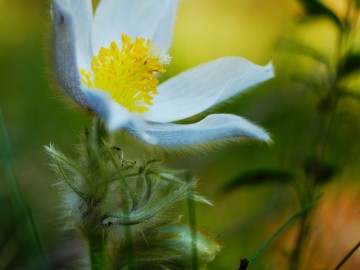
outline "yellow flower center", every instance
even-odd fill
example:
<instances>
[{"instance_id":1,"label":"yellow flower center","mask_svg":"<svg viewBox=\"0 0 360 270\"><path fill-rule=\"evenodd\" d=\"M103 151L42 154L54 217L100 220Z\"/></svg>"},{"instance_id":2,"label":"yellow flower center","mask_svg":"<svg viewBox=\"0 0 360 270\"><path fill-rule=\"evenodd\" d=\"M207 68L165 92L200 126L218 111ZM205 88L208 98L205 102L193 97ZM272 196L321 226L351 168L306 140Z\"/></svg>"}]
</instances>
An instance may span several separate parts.
<instances>
[{"instance_id":1,"label":"yellow flower center","mask_svg":"<svg viewBox=\"0 0 360 270\"><path fill-rule=\"evenodd\" d=\"M164 65L168 63L169 57L162 58L158 51L152 47L149 39L137 38L132 42L130 35L122 34L122 45L120 50L116 42L111 42L110 48L101 47L98 55L93 57L91 64L91 71L87 71L82 68L80 71L82 83L90 88L100 89L108 92L114 101L120 104L126 108L131 112L137 112L142 113L148 110L147 105L152 105L153 95L158 94L157 87L159 83L156 74L159 72L165 72Z\"/></svg>"}]
</instances>

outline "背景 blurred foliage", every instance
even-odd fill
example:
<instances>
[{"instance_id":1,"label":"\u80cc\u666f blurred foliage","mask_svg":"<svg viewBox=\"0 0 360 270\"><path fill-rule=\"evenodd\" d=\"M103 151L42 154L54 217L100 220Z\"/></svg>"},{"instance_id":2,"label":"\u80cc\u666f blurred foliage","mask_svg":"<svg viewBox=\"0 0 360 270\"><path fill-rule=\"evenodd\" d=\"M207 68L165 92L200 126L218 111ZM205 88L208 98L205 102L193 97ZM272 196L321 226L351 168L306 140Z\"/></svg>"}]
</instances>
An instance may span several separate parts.
<instances>
[{"instance_id":1,"label":"\u80cc\u666f blurred foliage","mask_svg":"<svg viewBox=\"0 0 360 270\"><path fill-rule=\"evenodd\" d=\"M323 134L323 127L327 122L325 88L329 86L327 69L336 68L337 42L340 29L331 19L321 16L314 19L306 18L299 0L182 0L180 6L171 53L172 60L165 77L169 77L195 65L226 55L238 55L262 65L271 60L275 67L276 78L220 107L221 111L241 115L270 131L274 143L270 145L248 142L200 154L172 157L176 166L191 168L199 179L199 193L213 201L215 207L197 206L198 226L209 232L223 244L223 250L208 269L238 269L240 258L249 258L284 221L301 208L295 189L316 162L319 141L326 137L321 171L325 176L316 178L324 181L319 186L320 200L312 215L313 220L307 250L302 256L307 263L307 269L332 269L360 239L359 168L360 102L360 83L355 72L341 82L342 88L351 89L354 97L341 98L332 117L329 136ZM42 147L54 141L65 152L73 154L80 133L89 122L85 114L68 102L57 86L51 71L51 44L50 5L48 0L0 0L0 105L16 161L16 167L22 190L33 214L46 255L54 267L82 256L81 245L63 232L58 197L53 186L54 176L48 167L48 159ZM21 227L9 207L10 199L0 173L0 269L17 269L24 263L22 254L26 253L14 232ZM288 269L290 255L296 242L297 224L286 230L259 257L249 269ZM346 16L347 0L324 1L339 19ZM349 261L346 269L355 269L360 257L355 254ZM359 35L354 34L352 51L360 53ZM222 187L234 179L243 179L243 184L238 181L224 192Z\"/></svg>"}]
</instances>

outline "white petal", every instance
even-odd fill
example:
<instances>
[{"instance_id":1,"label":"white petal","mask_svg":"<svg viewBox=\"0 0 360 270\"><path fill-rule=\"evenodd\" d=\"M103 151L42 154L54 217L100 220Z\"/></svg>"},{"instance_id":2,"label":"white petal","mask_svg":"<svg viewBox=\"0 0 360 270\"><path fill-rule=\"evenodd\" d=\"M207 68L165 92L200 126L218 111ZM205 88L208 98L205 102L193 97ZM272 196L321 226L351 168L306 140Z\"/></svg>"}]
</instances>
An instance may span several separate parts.
<instances>
[{"instance_id":1,"label":"white petal","mask_svg":"<svg viewBox=\"0 0 360 270\"><path fill-rule=\"evenodd\" d=\"M72 16L75 37L76 55L77 60L79 68L84 68L88 69L92 58L92 51L91 34L93 21L92 0L53 0L53 4L57 1L57 5L63 7L64 11L68 13L71 18Z\"/></svg>"},{"instance_id":2,"label":"white petal","mask_svg":"<svg viewBox=\"0 0 360 270\"><path fill-rule=\"evenodd\" d=\"M82 86L82 90L86 96L89 105L93 111L94 111L104 119L107 127L109 131L114 131L129 127L133 130L136 130L137 137L152 144L157 144L156 138L155 138L145 132L146 126L145 122L139 115L133 114L119 104L113 101L110 96L105 92L100 90L90 89L85 86Z\"/></svg>"},{"instance_id":3,"label":"white petal","mask_svg":"<svg viewBox=\"0 0 360 270\"><path fill-rule=\"evenodd\" d=\"M206 63L186 71L166 81L158 87L159 94L154 96L153 103L154 103L144 115L145 120L157 122L171 122L187 118L203 111L247 89L273 77L273 69L271 64L264 66L260 66L242 58L238 57L226 57L210 62Z\"/></svg>"},{"instance_id":4,"label":"white petal","mask_svg":"<svg viewBox=\"0 0 360 270\"><path fill-rule=\"evenodd\" d=\"M132 115L123 107L117 103L111 100L111 98L106 92L99 90L89 89L84 86L82 86L83 91L87 98L89 104L92 110L93 110L103 118L107 124L107 128L111 131L118 129L120 129L129 123L132 119Z\"/></svg>"},{"instance_id":5,"label":"white petal","mask_svg":"<svg viewBox=\"0 0 360 270\"><path fill-rule=\"evenodd\" d=\"M53 37L55 70L60 83L69 96L82 106L87 108L86 98L80 88L79 65L80 67L82 63L85 67L85 62L90 62L91 56L91 32L91 20L89 23L91 12L91 5L89 8L90 1L88 0L75 1L63 0L53 0L52 3L53 25Z\"/></svg>"},{"instance_id":6,"label":"white petal","mask_svg":"<svg viewBox=\"0 0 360 270\"><path fill-rule=\"evenodd\" d=\"M121 45L121 34L124 33L133 37L139 37L150 38L153 44L157 44L166 52L170 46L177 7L177 0L102 0L96 10L93 28L93 46L94 54L97 54L100 48L109 46L111 41L115 41Z\"/></svg>"},{"instance_id":7,"label":"white petal","mask_svg":"<svg viewBox=\"0 0 360 270\"><path fill-rule=\"evenodd\" d=\"M92 57L93 57L92 50L92 40L91 36L93 20L92 0L79 0L75 1L71 0L69 2L69 7L75 19L76 41L76 47L77 59L79 68L89 69Z\"/></svg>"},{"instance_id":8,"label":"white petal","mask_svg":"<svg viewBox=\"0 0 360 270\"><path fill-rule=\"evenodd\" d=\"M269 135L261 128L238 116L227 114L212 114L203 119L203 120L193 124L184 125L169 123L158 123L148 122L147 124L146 133L151 137L156 139L158 145L172 147L179 147L196 145L226 140L247 138L251 138L263 141L270 141ZM129 132L136 136L137 136L137 130L127 128Z\"/></svg>"}]
</instances>

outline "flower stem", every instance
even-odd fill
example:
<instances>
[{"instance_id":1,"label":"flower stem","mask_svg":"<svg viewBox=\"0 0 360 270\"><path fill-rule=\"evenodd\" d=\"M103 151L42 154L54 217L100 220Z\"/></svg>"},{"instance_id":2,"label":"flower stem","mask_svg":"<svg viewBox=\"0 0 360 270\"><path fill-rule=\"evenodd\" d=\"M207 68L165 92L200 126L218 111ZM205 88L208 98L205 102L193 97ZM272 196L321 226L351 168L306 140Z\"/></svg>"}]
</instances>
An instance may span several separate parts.
<instances>
[{"instance_id":1,"label":"flower stem","mask_svg":"<svg viewBox=\"0 0 360 270\"><path fill-rule=\"evenodd\" d=\"M128 256L128 260L129 270L136 270L137 268L136 260L135 256L134 243L131 230L131 226L124 226L125 233L126 245Z\"/></svg>"},{"instance_id":2,"label":"flower stem","mask_svg":"<svg viewBox=\"0 0 360 270\"><path fill-rule=\"evenodd\" d=\"M89 236L88 238L89 250L91 266L91 270L100 270L107 269L106 264L105 253L104 242L102 237L96 236Z\"/></svg>"},{"instance_id":3,"label":"flower stem","mask_svg":"<svg viewBox=\"0 0 360 270\"><path fill-rule=\"evenodd\" d=\"M322 137L317 141L316 148L317 163L311 176L307 180L307 184L305 197L300 199L300 203L305 206L309 201L314 200L314 196L316 196L317 186L319 176L326 157L326 152L334 125L336 112L339 104L339 99L340 97L338 84L345 64L344 51L346 48L346 44L349 34L349 29L341 29L338 36L337 47L335 54L335 58L337 65L334 73L330 76L329 81L330 88L328 89L327 98L330 102L330 106L326 113L322 122L323 126L321 130ZM299 269L301 256L307 241L311 227L311 223L313 211L309 210L303 215L300 221L300 226L294 249L291 255L290 269L295 270ZM349 0L346 13L346 21L349 18L352 4L352 0Z\"/></svg>"},{"instance_id":4,"label":"flower stem","mask_svg":"<svg viewBox=\"0 0 360 270\"><path fill-rule=\"evenodd\" d=\"M192 258L191 264L192 266L191 270L198 270L198 264L197 243L197 231L196 227L197 227L196 223L196 219L195 206L193 198L193 189L191 188L190 187L189 192L188 199L187 199L189 218L189 222L191 230L191 234L192 242L191 240ZM188 177L189 181L191 181L191 177L189 175Z\"/></svg>"},{"instance_id":5,"label":"flower stem","mask_svg":"<svg viewBox=\"0 0 360 270\"><path fill-rule=\"evenodd\" d=\"M291 256L291 261L290 270L295 270L299 269L300 260L304 245L305 245L310 227L309 220L311 219L310 217L310 213L305 213L302 217L300 221L300 230L297 236L296 244L293 252Z\"/></svg>"}]
</instances>

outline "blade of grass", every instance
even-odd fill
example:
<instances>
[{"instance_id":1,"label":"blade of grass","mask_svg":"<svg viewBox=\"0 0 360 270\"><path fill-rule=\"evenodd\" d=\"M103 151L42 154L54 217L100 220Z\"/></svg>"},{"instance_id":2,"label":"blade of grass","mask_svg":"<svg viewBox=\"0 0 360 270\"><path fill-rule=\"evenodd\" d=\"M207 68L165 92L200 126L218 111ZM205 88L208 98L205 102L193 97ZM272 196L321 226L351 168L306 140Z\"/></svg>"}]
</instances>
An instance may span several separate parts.
<instances>
[{"instance_id":1,"label":"blade of grass","mask_svg":"<svg viewBox=\"0 0 360 270\"><path fill-rule=\"evenodd\" d=\"M356 247L352 248L349 252L341 261L334 269L335 270L339 270L346 262L355 252L360 246L360 242L359 242L354 246Z\"/></svg>"},{"instance_id":2,"label":"blade of grass","mask_svg":"<svg viewBox=\"0 0 360 270\"><path fill-rule=\"evenodd\" d=\"M14 214L18 224L16 224L18 229L19 238L25 242L26 246L27 261L29 269L39 269L37 270L47 269L42 247L30 209L21 191L16 171L14 158L12 153L5 126L1 111L0 109L0 167L2 167L4 172L4 189L9 195L14 210Z\"/></svg>"},{"instance_id":3,"label":"blade of grass","mask_svg":"<svg viewBox=\"0 0 360 270\"><path fill-rule=\"evenodd\" d=\"M314 206L314 205L317 200L314 201L314 202L308 205L300 210L291 217L276 231L270 237L257 251L252 257L251 256L250 262L253 262L268 245L285 229L290 225L298 218L305 214L310 208Z\"/></svg>"}]
</instances>

